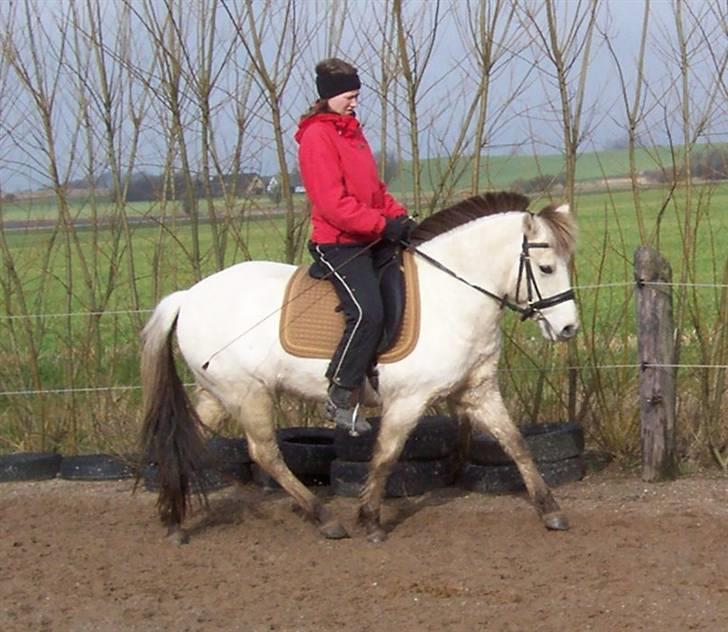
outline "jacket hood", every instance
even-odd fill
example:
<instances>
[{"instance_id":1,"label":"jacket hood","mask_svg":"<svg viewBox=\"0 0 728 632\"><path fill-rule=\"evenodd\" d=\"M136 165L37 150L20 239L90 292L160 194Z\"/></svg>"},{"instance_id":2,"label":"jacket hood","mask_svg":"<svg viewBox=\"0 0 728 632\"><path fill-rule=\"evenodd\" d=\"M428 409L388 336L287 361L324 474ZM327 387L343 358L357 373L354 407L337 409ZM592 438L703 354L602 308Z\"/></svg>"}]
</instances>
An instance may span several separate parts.
<instances>
[{"instance_id":1,"label":"jacket hood","mask_svg":"<svg viewBox=\"0 0 728 632\"><path fill-rule=\"evenodd\" d=\"M294 137L297 143L300 143L304 133L311 125L319 123L330 123L344 136L354 135L361 126L355 115L342 115L334 113L320 113L309 117L301 121L298 126L298 129Z\"/></svg>"}]
</instances>

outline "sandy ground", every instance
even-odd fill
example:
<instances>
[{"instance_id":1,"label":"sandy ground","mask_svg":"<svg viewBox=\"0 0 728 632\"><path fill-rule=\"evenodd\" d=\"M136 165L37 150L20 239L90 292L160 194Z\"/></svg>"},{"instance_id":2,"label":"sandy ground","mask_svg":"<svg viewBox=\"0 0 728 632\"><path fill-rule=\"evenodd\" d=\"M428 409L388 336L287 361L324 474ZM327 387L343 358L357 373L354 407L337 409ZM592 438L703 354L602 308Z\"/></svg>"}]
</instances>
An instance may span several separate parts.
<instances>
[{"instance_id":1,"label":"sandy ground","mask_svg":"<svg viewBox=\"0 0 728 632\"><path fill-rule=\"evenodd\" d=\"M371 545L353 526L355 500L322 495L352 529L353 539L327 542L291 508L291 501L280 492L264 493L252 484L213 493L209 515L199 511L190 520L192 542L180 547L168 543L156 519L154 495L143 491L131 496L131 482L89 483L58 481L0 484L0 630L312 630L418 630L725 630L728 622L728 479L695 476L670 483L648 485L635 478L605 471L555 490L573 525L567 533L546 532L523 496L482 496L452 488L418 498L387 501L384 516L391 535L383 545Z\"/></svg>"}]
</instances>

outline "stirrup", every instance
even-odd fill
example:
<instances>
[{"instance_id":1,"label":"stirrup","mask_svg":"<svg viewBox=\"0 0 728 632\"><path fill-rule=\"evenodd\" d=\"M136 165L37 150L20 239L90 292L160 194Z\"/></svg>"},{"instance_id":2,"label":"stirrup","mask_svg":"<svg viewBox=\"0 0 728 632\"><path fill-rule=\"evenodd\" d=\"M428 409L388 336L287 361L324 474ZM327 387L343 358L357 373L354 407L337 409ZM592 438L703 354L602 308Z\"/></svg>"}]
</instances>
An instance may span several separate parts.
<instances>
[{"instance_id":1,"label":"stirrup","mask_svg":"<svg viewBox=\"0 0 728 632\"><path fill-rule=\"evenodd\" d=\"M347 430L349 435L355 437L371 430L371 426L365 418L359 415L360 404L358 403L352 408L343 408L338 406L329 398L325 406L327 418L335 422L336 426L341 428Z\"/></svg>"}]
</instances>

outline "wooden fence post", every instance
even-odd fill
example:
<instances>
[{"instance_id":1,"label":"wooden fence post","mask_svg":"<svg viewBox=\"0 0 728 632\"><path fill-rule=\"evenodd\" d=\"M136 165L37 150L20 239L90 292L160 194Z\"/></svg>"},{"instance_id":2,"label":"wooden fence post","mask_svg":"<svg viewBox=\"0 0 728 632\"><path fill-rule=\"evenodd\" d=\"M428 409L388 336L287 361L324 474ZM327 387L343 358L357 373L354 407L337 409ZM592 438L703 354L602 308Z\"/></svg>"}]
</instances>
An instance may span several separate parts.
<instances>
[{"instance_id":1,"label":"wooden fence post","mask_svg":"<svg viewBox=\"0 0 728 632\"><path fill-rule=\"evenodd\" d=\"M636 250L634 260L635 269L638 352L640 363L640 396L642 479L646 481L657 481L672 478L676 475L675 448L675 379L674 334L672 307L672 271L668 262L655 250L642 246ZM664 283L667 285L650 285L650 282Z\"/></svg>"}]
</instances>

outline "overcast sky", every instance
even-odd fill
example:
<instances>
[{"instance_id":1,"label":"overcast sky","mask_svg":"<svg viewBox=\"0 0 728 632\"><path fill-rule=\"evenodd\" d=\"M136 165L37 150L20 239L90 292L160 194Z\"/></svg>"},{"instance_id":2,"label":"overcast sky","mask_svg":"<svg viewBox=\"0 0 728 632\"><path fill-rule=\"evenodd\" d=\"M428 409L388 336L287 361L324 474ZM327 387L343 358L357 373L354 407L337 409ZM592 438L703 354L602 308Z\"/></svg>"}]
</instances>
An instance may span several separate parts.
<instances>
[{"instance_id":1,"label":"overcast sky","mask_svg":"<svg viewBox=\"0 0 728 632\"><path fill-rule=\"evenodd\" d=\"M610 37L628 82L633 80L645 0L606 0L601 5L598 21L601 32L595 35L587 84L582 151L594 151L626 137L624 112L614 61L604 42L603 32ZM558 152L562 134L557 121L558 92L549 77L550 63L529 48L520 52L493 83L492 112L504 104L504 115L495 121L487 151L494 153L508 152L530 140L523 151ZM470 5L464 0L444 0L435 52L424 76L418 110L421 119L423 156L434 155L448 148L457 133L473 79L467 69L471 53L457 26L457 16L464 18ZM11 71L0 104L0 124L6 132L5 139L0 138L0 180L4 192L44 185L44 159L38 119L27 91L22 91ZM678 115L678 65L674 50L674 3L670 0L652 0L646 70L649 89L645 129L652 133L652 142L665 142L667 123L679 143ZM376 149L380 114L371 74L374 70L372 52L380 43L373 17L383 10L382 0L349 0L347 25L337 54L359 65L364 83L359 114ZM314 97L313 65L327 54L328 44L319 25L318 35L302 52L283 100L285 130L291 167L295 164L295 144L292 139L297 119ZM277 171L266 109L256 102L259 126L248 144L245 168L269 175ZM682 6L685 13L701 14L700 27L715 44L714 53L726 55L725 25L721 32L720 17L726 18L725 0L692 0ZM71 142L73 117L67 108L77 108L77 98L72 81L59 83L56 138L60 156L72 155L63 146ZM715 61L703 51L691 58L691 95L697 107L719 79L715 74ZM38 0L39 22L29 22L35 38L41 40L41 29L56 43L58 17L68 12L68 0ZM160 125L150 124L140 147L142 162L151 171L160 171L166 143ZM342 3L323 0L298 0L299 11L308 15L309 25L331 18ZM404 5L410 19L422 19L419 36L426 38L435 3L430 0L406 0ZM122 4L116 0L101 0L105 40L111 46L118 30L116 12ZM712 115L701 140L727 141L728 114L724 102L721 115ZM233 134L231 105L216 111L213 123L222 147ZM216 36L221 48L238 36L226 13L220 10ZM8 31L21 52L28 37L24 20ZM138 51L151 50L149 34L141 24L133 32ZM219 100L232 104L229 72L221 76ZM512 46L517 49L529 41L527 29L515 25ZM556 3L562 19L578 6L575 0ZM273 0L257 0L257 8L273 11L282 4ZM195 15L206 5L190 0L189 23L194 25ZM275 52L276 39L269 35L263 42L271 58ZM510 97L514 85L525 79L523 91L516 99ZM131 2L141 16L149 2ZM689 36L699 42L702 33L693 28ZM28 150L28 138L37 142L37 150ZM162 9L164 0L152 0L152 5ZM226 4L234 8L241 2L226 0ZM188 28L194 40L194 26Z\"/></svg>"}]
</instances>

